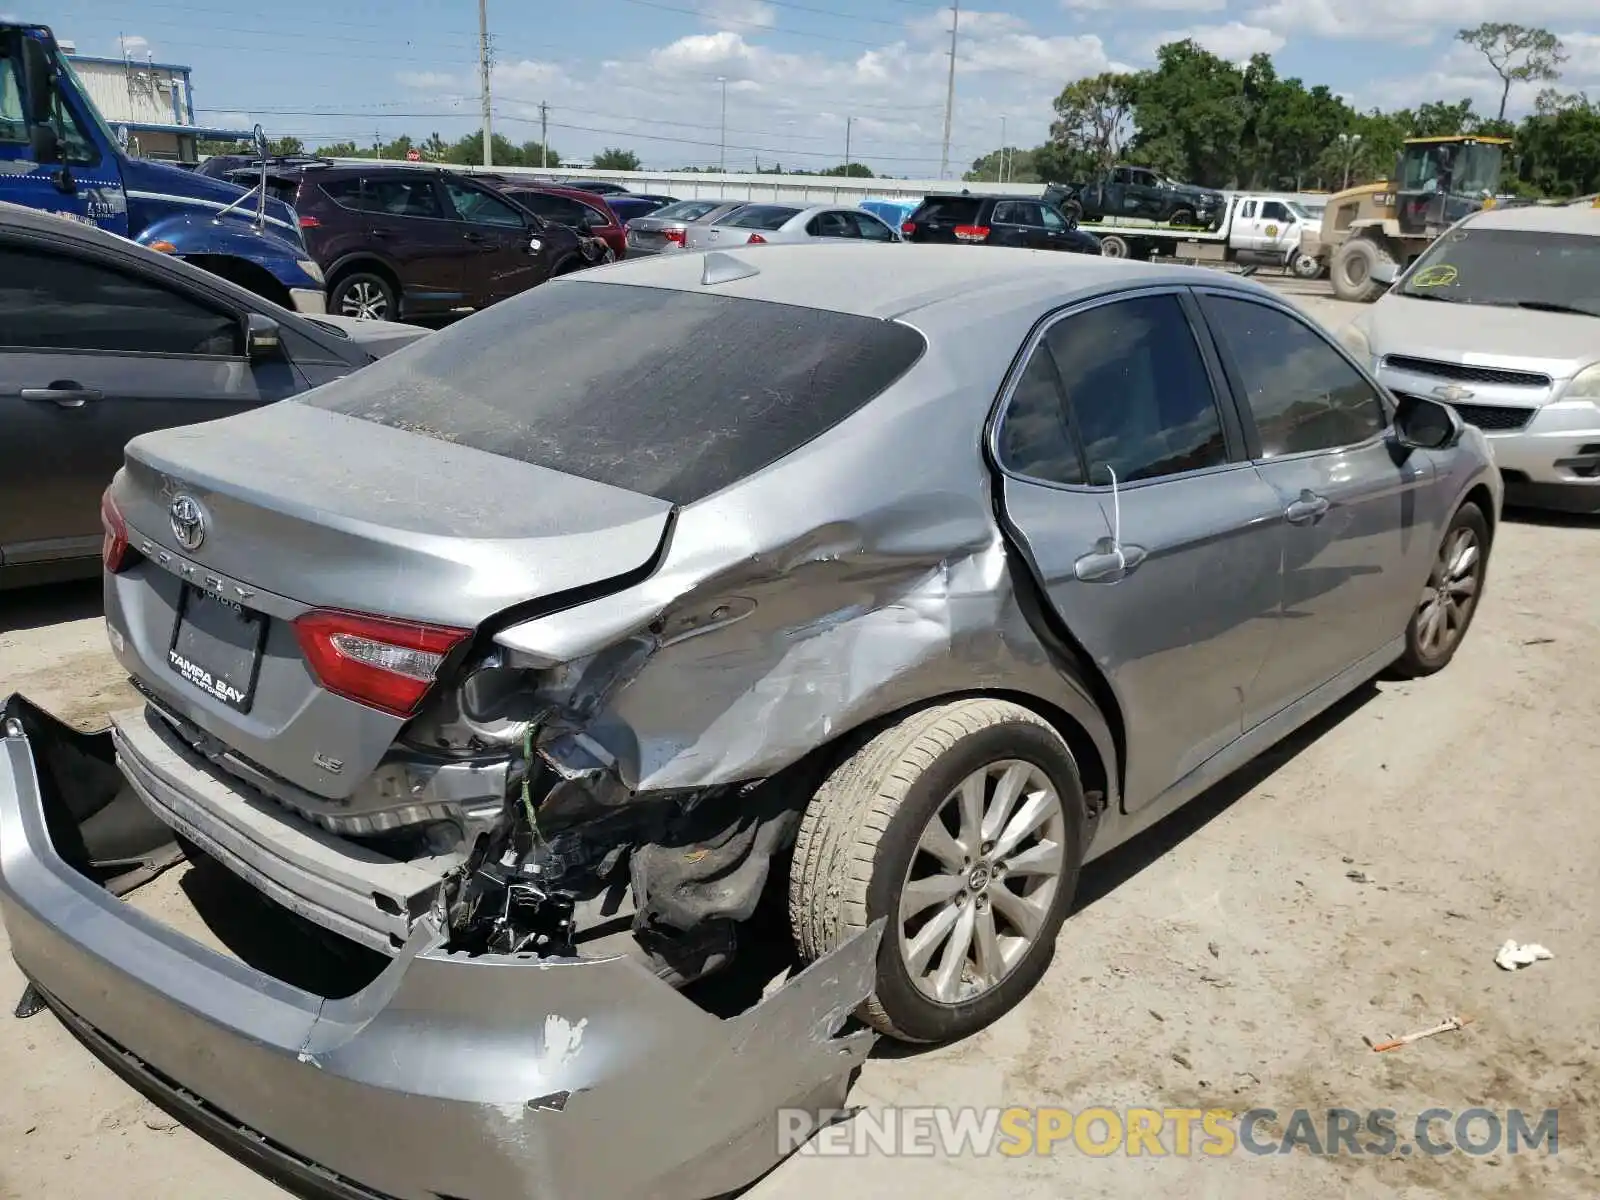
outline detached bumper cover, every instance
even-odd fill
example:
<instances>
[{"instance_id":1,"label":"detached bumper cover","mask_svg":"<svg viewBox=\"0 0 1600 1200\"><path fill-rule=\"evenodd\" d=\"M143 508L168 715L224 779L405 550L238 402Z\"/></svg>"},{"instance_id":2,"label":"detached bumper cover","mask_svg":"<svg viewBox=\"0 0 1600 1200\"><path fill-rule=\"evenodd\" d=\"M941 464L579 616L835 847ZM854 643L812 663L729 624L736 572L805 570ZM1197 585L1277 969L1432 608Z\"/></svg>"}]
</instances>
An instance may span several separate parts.
<instances>
[{"instance_id":1,"label":"detached bumper cover","mask_svg":"<svg viewBox=\"0 0 1600 1200\"><path fill-rule=\"evenodd\" d=\"M738 1017L722 1020L696 1006L630 959L553 960L448 954L432 917L419 923L403 951L369 987L342 1001L307 993L197 944L127 906L63 860L50 833L69 823L62 795L72 782L36 769L35 743L71 733L15 696L0 711L0 904L17 964L68 1024L123 1072L255 1161L329 1195L404 1200L502 1200L506 1197L699 1200L749 1184L781 1159L779 1108L837 1108L874 1037L837 1032L870 989L881 923L796 977ZM110 735L97 735L93 753L111 762Z\"/></svg>"}]
</instances>

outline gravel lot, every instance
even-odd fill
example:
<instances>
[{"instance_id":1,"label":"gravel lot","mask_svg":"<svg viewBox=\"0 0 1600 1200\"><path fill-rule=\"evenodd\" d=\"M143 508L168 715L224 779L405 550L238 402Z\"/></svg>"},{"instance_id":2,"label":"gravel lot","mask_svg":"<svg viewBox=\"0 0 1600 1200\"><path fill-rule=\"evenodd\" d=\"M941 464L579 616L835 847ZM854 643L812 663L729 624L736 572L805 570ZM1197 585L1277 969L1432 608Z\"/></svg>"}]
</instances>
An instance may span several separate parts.
<instances>
[{"instance_id":1,"label":"gravel lot","mask_svg":"<svg viewBox=\"0 0 1600 1200\"><path fill-rule=\"evenodd\" d=\"M1133 1197L1176 1184L1190 1197L1565 1197L1600 1195L1600 812L1595 803L1600 752L1600 522L1510 515L1494 550L1488 591L1463 650L1445 674L1417 683L1376 682L1249 770L1090 869L1044 985L1011 1017L969 1042L924 1054L878 1056L861 1076L853 1102L864 1105L988 1105L1314 1109L1395 1109L1403 1142L1413 1117L1426 1108L1559 1109L1559 1153L1366 1156L1087 1157L1073 1148L1027 1158L798 1158L750 1191L751 1200L797 1200L820 1193L858 1196ZM0 1026L0 1197L73 1199L260 1200L284 1195L123 1086L46 1014ZM0 597L0 693L18 690L87 728L130 697L104 647L97 584ZM1362 1041L1422 1028L1456 1012L1474 1018L1467 1028L1379 1056ZM1556 956L1513 975L1492 964L1505 938L1545 943ZM1325 297L1325 284L1284 287L1331 326L1354 311ZM8 1009L24 985L7 955L0 956L0 996Z\"/></svg>"}]
</instances>

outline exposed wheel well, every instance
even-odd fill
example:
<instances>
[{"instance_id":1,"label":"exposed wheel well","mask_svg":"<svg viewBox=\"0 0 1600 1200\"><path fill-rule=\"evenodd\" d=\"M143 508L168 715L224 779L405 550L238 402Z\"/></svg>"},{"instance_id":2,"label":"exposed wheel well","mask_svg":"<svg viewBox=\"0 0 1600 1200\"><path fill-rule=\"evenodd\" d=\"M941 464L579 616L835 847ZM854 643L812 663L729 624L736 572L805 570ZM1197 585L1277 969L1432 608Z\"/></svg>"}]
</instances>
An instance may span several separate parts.
<instances>
[{"instance_id":1,"label":"exposed wheel well","mask_svg":"<svg viewBox=\"0 0 1600 1200\"><path fill-rule=\"evenodd\" d=\"M240 258L218 255L193 255L184 257L186 261L284 307L292 307L292 299L288 288L262 266Z\"/></svg>"}]
</instances>

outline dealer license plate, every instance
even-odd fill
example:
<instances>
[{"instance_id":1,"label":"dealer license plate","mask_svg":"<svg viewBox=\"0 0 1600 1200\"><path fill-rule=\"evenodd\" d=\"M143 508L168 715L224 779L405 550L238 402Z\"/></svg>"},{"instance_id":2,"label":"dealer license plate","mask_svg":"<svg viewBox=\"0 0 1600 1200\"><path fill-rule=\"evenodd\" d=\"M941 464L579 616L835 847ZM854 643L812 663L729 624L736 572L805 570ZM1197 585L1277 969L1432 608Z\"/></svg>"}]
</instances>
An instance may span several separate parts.
<instances>
[{"instance_id":1,"label":"dealer license plate","mask_svg":"<svg viewBox=\"0 0 1600 1200\"><path fill-rule=\"evenodd\" d=\"M180 599L178 616L169 655L169 665L190 685L239 712L250 712L267 626L267 616L185 583Z\"/></svg>"}]
</instances>

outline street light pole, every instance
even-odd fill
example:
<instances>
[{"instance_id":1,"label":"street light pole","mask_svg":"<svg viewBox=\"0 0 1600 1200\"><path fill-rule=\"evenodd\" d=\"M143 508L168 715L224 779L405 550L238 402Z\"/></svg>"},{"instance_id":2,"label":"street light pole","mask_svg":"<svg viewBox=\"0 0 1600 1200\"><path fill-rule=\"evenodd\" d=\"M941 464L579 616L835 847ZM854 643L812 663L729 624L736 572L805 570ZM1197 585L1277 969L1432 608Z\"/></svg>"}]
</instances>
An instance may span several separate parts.
<instances>
[{"instance_id":1,"label":"street light pole","mask_svg":"<svg viewBox=\"0 0 1600 1200\"><path fill-rule=\"evenodd\" d=\"M483 163L484 167L492 167L492 141L490 41L488 31L486 7L487 0L479 0L478 7L480 30L480 62L482 121Z\"/></svg>"},{"instance_id":2,"label":"street light pole","mask_svg":"<svg viewBox=\"0 0 1600 1200\"><path fill-rule=\"evenodd\" d=\"M959 24L959 0L952 0L952 23L947 84L947 93L944 117L941 158L940 179L946 178L948 172L956 64L957 36Z\"/></svg>"},{"instance_id":3,"label":"street light pole","mask_svg":"<svg viewBox=\"0 0 1600 1200\"><path fill-rule=\"evenodd\" d=\"M719 161L719 171L725 173L726 169L726 113L727 79L723 76L718 76L718 81L721 86L721 131Z\"/></svg>"},{"instance_id":4,"label":"street light pole","mask_svg":"<svg viewBox=\"0 0 1600 1200\"><path fill-rule=\"evenodd\" d=\"M1001 136L1000 159L997 171L997 181L1005 182L1007 153L1006 146L1006 116L1001 116Z\"/></svg>"},{"instance_id":5,"label":"street light pole","mask_svg":"<svg viewBox=\"0 0 1600 1200\"><path fill-rule=\"evenodd\" d=\"M846 177L850 174L849 170L851 150L851 133L853 121L853 116L847 116L846 127L844 164Z\"/></svg>"}]
</instances>

